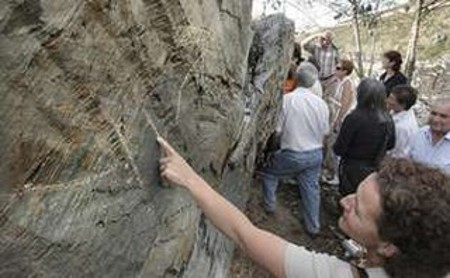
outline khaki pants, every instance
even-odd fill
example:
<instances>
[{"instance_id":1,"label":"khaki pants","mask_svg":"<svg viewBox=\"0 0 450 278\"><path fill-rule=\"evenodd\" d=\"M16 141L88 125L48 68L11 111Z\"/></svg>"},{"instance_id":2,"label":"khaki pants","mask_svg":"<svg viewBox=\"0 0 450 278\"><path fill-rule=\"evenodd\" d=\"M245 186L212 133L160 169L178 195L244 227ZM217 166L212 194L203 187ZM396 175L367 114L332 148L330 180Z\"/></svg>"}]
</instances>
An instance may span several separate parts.
<instances>
[{"instance_id":1,"label":"khaki pants","mask_svg":"<svg viewBox=\"0 0 450 278\"><path fill-rule=\"evenodd\" d=\"M329 109L330 115L329 119L330 131L329 135L326 140L324 151L323 169L327 171L327 176L331 177L337 174L337 158L334 154L332 148L335 141L337 137L337 134L334 134L332 129L334 123L333 121L336 117L337 111L336 106L329 100L334 96L337 89L338 81L337 77L332 77L322 81L320 81L322 86L323 94L322 98L326 103Z\"/></svg>"},{"instance_id":2,"label":"khaki pants","mask_svg":"<svg viewBox=\"0 0 450 278\"><path fill-rule=\"evenodd\" d=\"M337 78L333 76L325 80L320 81L320 82L322 86L323 94L323 98L327 103L328 105L328 99L334 95L336 91L338 83L338 79Z\"/></svg>"}]
</instances>

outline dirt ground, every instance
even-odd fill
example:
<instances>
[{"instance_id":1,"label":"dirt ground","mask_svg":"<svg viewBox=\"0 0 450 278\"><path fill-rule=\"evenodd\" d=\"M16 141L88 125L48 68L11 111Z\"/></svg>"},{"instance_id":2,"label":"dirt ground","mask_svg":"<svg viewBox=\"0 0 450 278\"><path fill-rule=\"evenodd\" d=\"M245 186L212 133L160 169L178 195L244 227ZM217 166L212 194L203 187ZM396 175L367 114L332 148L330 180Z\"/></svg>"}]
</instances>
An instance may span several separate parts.
<instances>
[{"instance_id":1,"label":"dirt ground","mask_svg":"<svg viewBox=\"0 0 450 278\"><path fill-rule=\"evenodd\" d=\"M262 208L262 202L261 181L255 179L252 186L249 199L247 205L246 214L254 224L261 228L272 232L287 240L299 245L305 246L312 250L334 254L342 252L338 241L329 228L329 225L336 226L338 218L340 214L337 202L339 195L335 186L324 184L321 185L322 198L321 203L321 223L322 227L320 235L316 238L312 239L305 233L301 223L300 200L296 184L289 182L284 182L278 187L277 196L277 209L275 215L267 215ZM272 277L266 271L254 263L240 250L236 248L232 262L229 277L236 278L259 278Z\"/></svg>"}]
</instances>

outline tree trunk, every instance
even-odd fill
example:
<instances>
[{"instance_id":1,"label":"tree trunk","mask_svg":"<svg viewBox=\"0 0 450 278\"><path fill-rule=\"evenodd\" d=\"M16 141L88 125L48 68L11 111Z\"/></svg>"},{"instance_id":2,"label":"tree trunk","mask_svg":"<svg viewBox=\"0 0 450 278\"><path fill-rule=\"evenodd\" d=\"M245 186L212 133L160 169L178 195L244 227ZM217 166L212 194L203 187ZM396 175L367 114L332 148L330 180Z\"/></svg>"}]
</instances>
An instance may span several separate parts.
<instances>
[{"instance_id":1,"label":"tree trunk","mask_svg":"<svg viewBox=\"0 0 450 278\"><path fill-rule=\"evenodd\" d=\"M375 15L372 19L371 24L369 24L369 28L368 33L369 37L370 55L370 61L367 72L367 76L372 76L373 68L373 66L375 62L375 53L377 42L379 38L379 32L378 23L381 19L381 15ZM373 10L377 13L379 12L380 8L381 0L379 0L375 2L375 6Z\"/></svg>"},{"instance_id":2,"label":"tree trunk","mask_svg":"<svg viewBox=\"0 0 450 278\"><path fill-rule=\"evenodd\" d=\"M370 77L372 75L373 67L375 60L375 56L376 44L378 36L378 33L374 30L376 29L369 30L370 34L370 42L369 44L371 49L370 52L370 62L369 67L366 75Z\"/></svg>"},{"instance_id":3,"label":"tree trunk","mask_svg":"<svg viewBox=\"0 0 450 278\"><path fill-rule=\"evenodd\" d=\"M356 47L356 51L357 67L356 71L358 75L360 78L364 76L364 71L362 57L362 50L360 34L359 13L359 1L350 1L353 5L353 15L352 22Z\"/></svg>"},{"instance_id":4,"label":"tree trunk","mask_svg":"<svg viewBox=\"0 0 450 278\"><path fill-rule=\"evenodd\" d=\"M406 57L405 74L407 78L411 80L413 73L415 69L416 56L416 52L417 42L419 37L419 33L420 25L422 17L422 8L425 0L419 0L416 5L416 9L413 23L411 28L410 35Z\"/></svg>"}]
</instances>

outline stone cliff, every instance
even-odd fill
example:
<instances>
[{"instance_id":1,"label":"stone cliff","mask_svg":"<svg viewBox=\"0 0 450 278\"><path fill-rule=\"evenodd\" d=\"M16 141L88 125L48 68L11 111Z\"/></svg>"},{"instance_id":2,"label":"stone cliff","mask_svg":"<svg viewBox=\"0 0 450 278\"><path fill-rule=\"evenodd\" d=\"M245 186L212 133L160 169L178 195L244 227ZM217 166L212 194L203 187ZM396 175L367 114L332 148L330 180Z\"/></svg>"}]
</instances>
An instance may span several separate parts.
<instances>
[{"instance_id":1,"label":"stone cliff","mask_svg":"<svg viewBox=\"0 0 450 278\"><path fill-rule=\"evenodd\" d=\"M251 1L74 0L70 1L0 0L0 277L226 277L233 245L204 218L187 193L160 180L157 168L160 155L155 139L157 134L164 135L215 188L240 207L244 206L257 155L274 126L279 102L279 84L287 70L293 35L293 24L279 15L251 23Z\"/></svg>"}]
</instances>

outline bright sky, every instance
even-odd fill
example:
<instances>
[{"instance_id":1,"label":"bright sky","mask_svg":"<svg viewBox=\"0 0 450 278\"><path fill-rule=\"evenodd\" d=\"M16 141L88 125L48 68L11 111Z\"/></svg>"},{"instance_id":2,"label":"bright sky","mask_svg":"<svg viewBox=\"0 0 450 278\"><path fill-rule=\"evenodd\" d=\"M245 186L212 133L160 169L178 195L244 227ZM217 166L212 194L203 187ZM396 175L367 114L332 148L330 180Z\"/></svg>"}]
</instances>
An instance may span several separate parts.
<instances>
[{"instance_id":1,"label":"bright sky","mask_svg":"<svg viewBox=\"0 0 450 278\"><path fill-rule=\"evenodd\" d=\"M284 0L281 0L282 4L278 10L274 10L269 4L266 8L265 13L268 14L283 12L289 18L295 21L296 30L301 31L306 31L312 28L324 28L333 26L338 23L333 17L337 14L331 10L327 5L320 4L321 1ZM253 8L252 15L254 19L264 14L264 0L253 0ZM391 1L400 4L407 2L407 0L398 0L396 1ZM366 0L367 1L361 1L367 3L377 1ZM314 4L307 4L307 2L311 2Z\"/></svg>"},{"instance_id":2,"label":"bright sky","mask_svg":"<svg viewBox=\"0 0 450 278\"><path fill-rule=\"evenodd\" d=\"M328 8L319 4L315 4L311 5L304 3L305 1L286 0L281 6L278 10L274 10L270 5L267 6L265 13L270 14L278 12L284 12L287 17L295 21L295 25L297 30L303 30L312 28L316 28L329 27L335 25L336 21L333 19L334 13ZM261 16L264 12L264 6L263 4L264 0L253 0L253 9L252 14L254 18Z\"/></svg>"}]
</instances>

